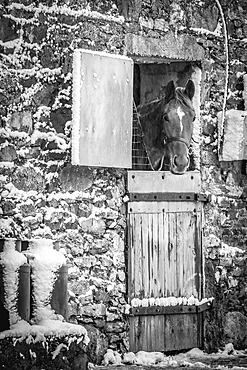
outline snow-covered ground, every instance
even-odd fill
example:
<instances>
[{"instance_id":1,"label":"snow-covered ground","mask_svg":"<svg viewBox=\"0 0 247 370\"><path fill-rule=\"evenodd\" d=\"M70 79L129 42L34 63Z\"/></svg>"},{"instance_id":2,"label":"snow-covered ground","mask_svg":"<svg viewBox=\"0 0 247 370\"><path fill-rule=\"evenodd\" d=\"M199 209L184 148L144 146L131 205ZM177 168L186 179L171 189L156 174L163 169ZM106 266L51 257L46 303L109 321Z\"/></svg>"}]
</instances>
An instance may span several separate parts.
<instances>
[{"instance_id":1,"label":"snow-covered ground","mask_svg":"<svg viewBox=\"0 0 247 370\"><path fill-rule=\"evenodd\" d=\"M104 366L115 365L128 365L151 366L168 367L205 368L210 368L210 361L222 359L230 359L239 355L247 355L246 351L236 351L233 346L232 343L228 343L223 350L218 351L217 353L207 354L198 348L194 348L185 353L182 353L172 356L171 355L167 356L161 352L150 352L140 351L136 353L130 352L126 353L122 356L118 352L108 349L104 357L103 364ZM246 367L236 366L231 367L232 370L237 370L246 369ZM228 367L220 365L217 369L228 369Z\"/></svg>"}]
</instances>

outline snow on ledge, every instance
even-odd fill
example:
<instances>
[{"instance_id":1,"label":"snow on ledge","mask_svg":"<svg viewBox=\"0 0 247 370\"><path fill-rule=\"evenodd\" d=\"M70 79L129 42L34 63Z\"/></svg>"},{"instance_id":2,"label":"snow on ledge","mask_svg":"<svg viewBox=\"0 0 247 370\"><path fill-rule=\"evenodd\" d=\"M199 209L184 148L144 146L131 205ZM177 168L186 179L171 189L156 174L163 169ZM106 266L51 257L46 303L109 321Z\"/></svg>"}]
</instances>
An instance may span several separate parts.
<instances>
[{"instance_id":1,"label":"snow on ledge","mask_svg":"<svg viewBox=\"0 0 247 370\"><path fill-rule=\"evenodd\" d=\"M158 306L162 306L166 307L169 306L186 305L190 306L194 305L199 306L209 302L211 302L215 299L213 297L209 298L204 298L200 300L196 298L193 295L188 298L186 297L176 297L172 296L170 297L152 298L154 297L149 298L145 298L141 299L137 298L133 298L131 301L131 307L143 307Z\"/></svg>"},{"instance_id":2,"label":"snow on ledge","mask_svg":"<svg viewBox=\"0 0 247 370\"><path fill-rule=\"evenodd\" d=\"M65 322L58 320L54 320L46 319L41 321L40 321L39 325L31 325L27 322L23 320L18 321L17 323L12 325L11 328L0 333L0 339L11 338L16 338L17 341L21 341L26 340L26 343L35 343L41 341L46 341L46 337L54 336L59 338L69 336L74 336L70 342L75 341L78 343L82 341L87 346L90 340L84 327L79 325Z\"/></svg>"}]
</instances>

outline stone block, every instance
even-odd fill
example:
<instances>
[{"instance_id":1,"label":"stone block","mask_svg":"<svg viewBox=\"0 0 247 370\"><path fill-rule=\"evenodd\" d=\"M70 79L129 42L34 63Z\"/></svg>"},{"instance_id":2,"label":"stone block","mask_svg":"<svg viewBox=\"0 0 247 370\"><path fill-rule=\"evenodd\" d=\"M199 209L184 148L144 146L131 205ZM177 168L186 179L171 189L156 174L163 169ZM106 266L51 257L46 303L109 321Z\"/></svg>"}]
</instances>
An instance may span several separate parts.
<instances>
[{"instance_id":1,"label":"stone block","mask_svg":"<svg viewBox=\"0 0 247 370\"><path fill-rule=\"evenodd\" d=\"M79 310L80 311L80 315L92 317L104 317L106 314L106 307L104 304L100 303L99 304L95 304L86 306L81 306Z\"/></svg>"},{"instance_id":2,"label":"stone block","mask_svg":"<svg viewBox=\"0 0 247 370\"><path fill-rule=\"evenodd\" d=\"M100 365L103 359L103 357L108 347L108 340L106 336L93 326L91 325L84 325L84 326L87 331L88 336L90 339L90 341L87 348L88 361L94 364L96 364Z\"/></svg>"},{"instance_id":3,"label":"stone block","mask_svg":"<svg viewBox=\"0 0 247 370\"><path fill-rule=\"evenodd\" d=\"M142 57L145 61L149 59L156 58L191 61L200 61L204 59L204 51L202 47L197 43L195 38L191 36L183 34L176 37L173 32L169 32L162 39L150 38L145 37L131 34L127 33L125 40L126 46L126 50L127 54L135 55Z\"/></svg>"},{"instance_id":4,"label":"stone block","mask_svg":"<svg viewBox=\"0 0 247 370\"><path fill-rule=\"evenodd\" d=\"M64 133L65 126L67 121L70 121L72 117L71 116L71 109L64 108L60 108L55 111L52 111L50 117L52 124L55 129L57 133Z\"/></svg>"},{"instance_id":5,"label":"stone block","mask_svg":"<svg viewBox=\"0 0 247 370\"><path fill-rule=\"evenodd\" d=\"M93 183L93 170L92 170L87 167L75 166L68 164L62 170L61 174L60 175L61 186L63 191L83 191L91 187Z\"/></svg>"},{"instance_id":6,"label":"stone block","mask_svg":"<svg viewBox=\"0 0 247 370\"><path fill-rule=\"evenodd\" d=\"M86 295L88 292L90 288L90 285L88 281L83 281L76 279L74 279L68 282L68 289L72 292L78 296L82 295ZM71 279L71 275L70 273L70 277ZM78 273L80 273L79 271Z\"/></svg>"},{"instance_id":7,"label":"stone block","mask_svg":"<svg viewBox=\"0 0 247 370\"><path fill-rule=\"evenodd\" d=\"M224 333L226 338L227 343L232 343L235 349L245 349L247 345L246 333L247 331L247 317L245 316L240 312L235 311L233 312L228 312L225 317L224 329Z\"/></svg>"},{"instance_id":8,"label":"stone block","mask_svg":"<svg viewBox=\"0 0 247 370\"><path fill-rule=\"evenodd\" d=\"M96 265L97 261L96 257L94 256L82 256L84 257L79 257L74 259L75 264L83 269L85 268L89 268Z\"/></svg>"},{"instance_id":9,"label":"stone block","mask_svg":"<svg viewBox=\"0 0 247 370\"><path fill-rule=\"evenodd\" d=\"M211 31L211 32L215 31L216 28L218 24L219 16L219 10L216 4L217 3L210 5L206 5L206 1L204 4L203 2L203 7L199 6L201 7L197 10L195 8L193 11L193 15L191 18L191 27L195 28L199 28Z\"/></svg>"},{"instance_id":10,"label":"stone block","mask_svg":"<svg viewBox=\"0 0 247 370\"><path fill-rule=\"evenodd\" d=\"M90 253L94 255L97 254L102 254L110 250L111 244L110 246L110 241L109 241L105 239L96 239L90 249Z\"/></svg>"},{"instance_id":11,"label":"stone block","mask_svg":"<svg viewBox=\"0 0 247 370\"><path fill-rule=\"evenodd\" d=\"M154 22L154 29L160 30L163 31L168 31L169 29L169 25L167 21L162 18L158 19L157 18Z\"/></svg>"},{"instance_id":12,"label":"stone block","mask_svg":"<svg viewBox=\"0 0 247 370\"><path fill-rule=\"evenodd\" d=\"M2 207L3 215L14 215L15 213L15 207L16 209L15 203L9 200L6 200L2 202Z\"/></svg>"},{"instance_id":13,"label":"stone block","mask_svg":"<svg viewBox=\"0 0 247 370\"><path fill-rule=\"evenodd\" d=\"M18 189L20 190L27 191L33 190L40 191L44 191L45 189L45 182L44 177L39 170L34 169L36 168L30 167L18 167L15 172L14 172L12 181L14 186Z\"/></svg>"},{"instance_id":14,"label":"stone block","mask_svg":"<svg viewBox=\"0 0 247 370\"><path fill-rule=\"evenodd\" d=\"M79 221L82 231L98 235L102 235L105 233L106 225L104 221L100 219L99 220L92 218L90 218L85 220L81 219Z\"/></svg>"},{"instance_id":15,"label":"stone block","mask_svg":"<svg viewBox=\"0 0 247 370\"><path fill-rule=\"evenodd\" d=\"M16 31L16 27L13 27L16 25L15 22L10 19L6 18L1 15L0 18L0 40L4 42L7 42L15 39L18 38L18 35Z\"/></svg>"},{"instance_id":16,"label":"stone block","mask_svg":"<svg viewBox=\"0 0 247 370\"><path fill-rule=\"evenodd\" d=\"M32 113L29 111L26 111L22 112L16 112L12 114L9 120L9 123L11 127L13 130L24 131L30 133L31 133L33 127L32 122Z\"/></svg>"},{"instance_id":17,"label":"stone block","mask_svg":"<svg viewBox=\"0 0 247 370\"><path fill-rule=\"evenodd\" d=\"M92 213L92 205L90 204L80 203L78 206L76 213L78 217L83 217L88 218Z\"/></svg>"},{"instance_id":18,"label":"stone block","mask_svg":"<svg viewBox=\"0 0 247 370\"><path fill-rule=\"evenodd\" d=\"M0 161L3 162L10 162L14 161L17 157L17 155L15 147L11 145L8 145L4 147L0 150Z\"/></svg>"},{"instance_id":19,"label":"stone block","mask_svg":"<svg viewBox=\"0 0 247 370\"><path fill-rule=\"evenodd\" d=\"M247 159L247 147L246 143L247 135L247 111L244 111L232 109L226 112L225 119L224 133L222 154L220 160L225 161L236 161L240 160ZM221 111L218 115L218 120L221 124L222 115Z\"/></svg>"},{"instance_id":20,"label":"stone block","mask_svg":"<svg viewBox=\"0 0 247 370\"><path fill-rule=\"evenodd\" d=\"M27 217L28 216L35 216L35 215L37 212L37 210L33 203L29 202L28 204L21 204L20 206L20 210L23 215L23 216Z\"/></svg>"},{"instance_id":21,"label":"stone block","mask_svg":"<svg viewBox=\"0 0 247 370\"><path fill-rule=\"evenodd\" d=\"M106 328L106 332L108 333L112 333L117 334L115 333L120 333L126 330L126 323L122 321L118 321L114 322L107 322Z\"/></svg>"}]
</instances>

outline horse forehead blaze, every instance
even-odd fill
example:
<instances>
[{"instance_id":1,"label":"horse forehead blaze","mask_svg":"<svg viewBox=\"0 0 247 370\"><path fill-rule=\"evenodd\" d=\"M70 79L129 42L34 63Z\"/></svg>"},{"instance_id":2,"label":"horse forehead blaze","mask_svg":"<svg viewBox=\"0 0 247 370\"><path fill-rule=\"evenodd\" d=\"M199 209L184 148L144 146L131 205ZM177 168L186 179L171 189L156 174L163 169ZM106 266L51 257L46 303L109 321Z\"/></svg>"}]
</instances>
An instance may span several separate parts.
<instances>
[{"instance_id":1,"label":"horse forehead blaze","mask_svg":"<svg viewBox=\"0 0 247 370\"><path fill-rule=\"evenodd\" d=\"M183 118L185 115L184 111L182 110L180 106L178 106L177 110L177 114L179 118L181 133L183 130Z\"/></svg>"}]
</instances>

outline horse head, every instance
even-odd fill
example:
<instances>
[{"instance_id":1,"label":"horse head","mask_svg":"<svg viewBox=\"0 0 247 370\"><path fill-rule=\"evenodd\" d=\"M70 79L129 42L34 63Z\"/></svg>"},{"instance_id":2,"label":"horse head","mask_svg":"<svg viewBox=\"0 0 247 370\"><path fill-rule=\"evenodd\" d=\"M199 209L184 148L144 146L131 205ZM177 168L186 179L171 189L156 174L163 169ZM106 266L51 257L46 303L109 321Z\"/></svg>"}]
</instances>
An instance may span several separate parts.
<instances>
[{"instance_id":1,"label":"horse head","mask_svg":"<svg viewBox=\"0 0 247 370\"><path fill-rule=\"evenodd\" d=\"M164 158L168 156L169 160L170 171L175 174L183 174L188 168L190 163L189 156L189 147L193 132L193 122L195 118L195 112L192 104L192 100L195 90L194 84L192 80L188 80L185 88L179 87L176 88L174 82L170 81L166 87L165 95L162 99L151 102L142 106L138 107L138 111L144 136L144 142L149 159L154 170L161 170L163 165Z\"/></svg>"}]
</instances>

